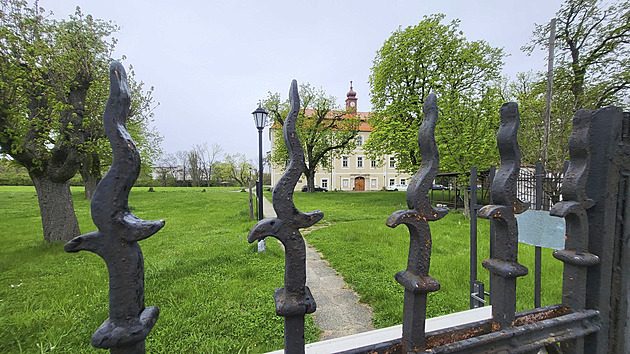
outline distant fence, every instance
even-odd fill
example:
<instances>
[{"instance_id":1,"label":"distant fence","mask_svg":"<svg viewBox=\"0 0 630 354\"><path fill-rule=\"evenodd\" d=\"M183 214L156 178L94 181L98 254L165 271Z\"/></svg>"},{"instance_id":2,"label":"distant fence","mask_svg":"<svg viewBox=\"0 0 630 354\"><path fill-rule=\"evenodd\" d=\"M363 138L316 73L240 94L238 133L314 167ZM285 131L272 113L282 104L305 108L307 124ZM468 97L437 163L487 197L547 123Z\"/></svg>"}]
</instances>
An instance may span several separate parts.
<instances>
[{"instance_id":1,"label":"distant fence","mask_svg":"<svg viewBox=\"0 0 630 354\"><path fill-rule=\"evenodd\" d=\"M542 178L542 198L541 200L542 210L549 210L556 203L562 200L561 190L564 173L541 172L537 174L535 167L527 166L521 166L517 181L517 197L522 201L529 202L532 209L535 208L536 198L536 177ZM435 180L437 188L430 193L432 204L442 204L452 209L464 209L464 188L468 191L469 200L470 198L471 186L475 185L475 182L470 181L471 172L438 173ZM476 185L477 187L477 204L482 205L490 204L490 189L492 178L492 171L497 169L492 165L491 168L477 171ZM460 181L465 178L466 184Z\"/></svg>"},{"instance_id":2,"label":"distant fence","mask_svg":"<svg viewBox=\"0 0 630 354\"><path fill-rule=\"evenodd\" d=\"M540 210L549 211L554 205L562 200L562 195L561 191L564 174L544 172L542 165L539 161L534 167L521 166L516 183L516 189L517 199L526 204L529 210ZM470 244L470 308L482 307L488 303L485 298L490 295L491 284L484 284L477 279L477 213L483 206L488 204L491 197L479 199L473 192L470 199L471 207ZM540 244L533 244L535 248L534 263L534 306L539 307L541 303L541 288L542 250ZM477 173L476 167L472 167L470 173L470 185L481 185L487 183L491 185L497 168L491 165L491 168ZM495 232L493 222L490 225L491 253L494 248L493 240Z\"/></svg>"},{"instance_id":3,"label":"distant fence","mask_svg":"<svg viewBox=\"0 0 630 354\"><path fill-rule=\"evenodd\" d=\"M451 209L455 210L464 208L464 188L468 193L468 197L470 200L471 188L476 183L462 182L464 178L468 181L470 181L471 172L456 172L452 173L437 173L435 180L435 186L438 186L430 194L432 204L441 204ZM477 171L477 196L478 204L483 205L489 204L490 196L491 174L490 169Z\"/></svg>"},{"instance_id":4,"label":"distant fence","mask_svg":"<svg viewBox=\"0 0 630 354\"><path fill-rule=\"evenodd\" d=\"M562 195L561 190L564 177L564 173L543 172L541 164L537 164L538 167L522 167L517 182L517 194L520 200L530 202L530 208L533 209L536 207L536 199L537 195L536 190L536 179L540 178L540 200L541 210L550 210L552 206L562 200Z\"/></svg>"}]
</instances>

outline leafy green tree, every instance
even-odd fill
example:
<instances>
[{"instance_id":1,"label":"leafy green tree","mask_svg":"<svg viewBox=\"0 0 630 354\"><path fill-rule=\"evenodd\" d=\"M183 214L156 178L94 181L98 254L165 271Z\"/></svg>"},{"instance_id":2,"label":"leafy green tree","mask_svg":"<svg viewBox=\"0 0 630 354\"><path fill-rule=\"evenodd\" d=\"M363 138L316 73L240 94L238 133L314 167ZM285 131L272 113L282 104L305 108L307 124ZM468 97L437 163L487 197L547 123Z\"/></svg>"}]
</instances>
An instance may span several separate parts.
<instances>
[{"instance_id":1,"label":"leafy green tree","mask_svg":"<svg viewBox=\"0 0 630 354\"><path fill-rule=\"evenodd\" d=\"M542 72L538 73L518 73L516 81L510 83L506 91L509 99L519 103L520 123L518 138L522 164L533 166L538 162L542 162L543 158L546 102L547 79ZM563 115L558 113L561 107L570 111L567 107L572 105L571 92L561 91L559 87L554 87L553 93L552 118L550 128L550 137L547 156L547 160L545 164L547 172L556 178L546 179L543 185L543 193L555 203L559 200L561 193L561 184L557 182L562 180L563 165L568 156L568 142L571 129L571 115Z\"/></svg>"},{"instance_id":2,"label":"leafy green tree","mask_svg":"<svg viewBox=\"0 0 630 354\"><path fill-rule=\"evenodd\" d=\"M522 163L532 165L541 161L544 142L542 138L544 134L546 104L545 100L546 90L546 79L543 73L536 73L518 73L517 80L509 85L508 91L509 99L518 102L521 122L518 134ZM552 94L552 105L550 127L550 143L548 147L547 160L545 164L547 171L558 176L563 171L564 163L568 158L568 142L571 131L573 99L566 86L556 81L553 87Z\"/></svg>"},{"instance_id":3,"label":"leafy green tree","mask_svg":"<svg viewBox=\"0 0 630 354\"><path fill-rule=\"evenodd\" d=\"M111 164L112 160L112 150L105 135L101 119L108 96L108 89L107 64L99 73L100 77L91 86L86 99L85 120L83 127L88 137L84 143L79 147L82 159L79 171L83 180L85 188L85 198L90 199L98 183ZM146 175L150 172L155 162L161 155L161 142L163 138L155 128L149 125L153 118L153 111L160 104L155 102L152 95L154 88L144 89L144 82L135 81L135 71L131 65L128 71L128 82L131 99L130 113L127 122L127 128L142 158L141 173Z\"/></svg>"},{"instance_id":4,"label":"leafy green tree","mask_svg":"<svg viewBox=\"0 0 630 354\"><path fill-rule=\"evenodd\" d=\"M69 240L80 233L73 206L68 180L74 176L82 165L87 166L90 173L101 170L102 158L97 152L110 149L103 135L100 120L108 80L105 76L116 41L110 36L119 28L112 23L83 15L79 9L67 20L54 20L36 3L31 7L26 1L14 0L0 0L2 11L0 15L0 152L7 154L27 169L37 192L45 241Z\"/></svg>"},{"instance_id":5,"label":"leafy green tree","mask_svg":"<svg viewBox=\"0 0 630 354\"><path fill-rule=\"evenodd\" d=\"M252 180L252 175L255 175L257 172L252 162L247 159L245 155L238 153L232 155L226 154L224 158L224 162L218 164L216 171L221 177L222 181L234 181L240 186L248 186Z\"/></svg>"},{"instance_id":6,"label":"leafy green tree","mask_svg":"<svg viewBox=\"0 0 630 354\"><path fill-rule=\"evenodd\" d=\"M499 80L503 54L502 49L494 48L483 41L467 41L458 27L460 22L455 20L448 24L443 24L444 15L438 14L425 17L418 25L396 30L376 53L370 77L372 103L374 111L369 122L374 129L364 147L372 159L391 153L396 157L398 169L413 174L421 164L417 141L417 133L423 117L422 104L427 95L432 92L437 94L440 113L436 129L436 141L441 154L440 169L447 171L466 171L473 165L486 166L498 160L495 136L499 123L499 108L502 102Z\"/></svg>"},{"instance_id":7,"label":"leafy green tree","mask_svg":"<svg viewBox=\"0 0 630 354\"><path fill-rule=\"evenodd\" d=\"M540 73L535 74L531 72L517 74L516 80L509 83L506 94L519 105L520 123L518 136L521 155L522 164L534 164L540 161L544 142L542 138L544 133L545 98L546 82L544 76Z\"/></svg>"},{"instance_id":8,"label":"leafy green tree","mask_svg":"<svg viewBox=\"0 0 630 354\"><path fill-rule=\"evenodd\" d=\"M230 169L230 166L224 162L218 161L215 165L213 169L214 171L212 177L212 182L211 182L213 186L230 186L234 185L230 182L234 181L229 177L229 172L226 171Z\"/></svg>"},{"instance_id":9,"label":"leafy green tree","mask_svg":"<svg viewBox=\"0 0 630 354\"><path fill-rule=\"evenodd\" d=\"M340 109L336 103L336 97L327 95L323 89L316 89L307 83L301 85L299 90L301 105L296 124L298 135L305 153L305 166L304 174L307 180L308 192L314 192L314 175L319 168L327 169L331 167L332 159L353 150L356 146L354 140L358 132L360 121L360 117L355 114ZM286 166L289 157L280 128L282 127L289 110L288 100L282 101L278 93L270 93L263 104L271 119L272 129L278 128L277 134L272 147L271 163L282 166Z\"/></svg>"},{"instance_id":10,"label":"leafy green tree","mask_svg":"<svg viewBox=\"0 0 630 354\"><path fill-rule=\"evenodd\" d=\"M627 93L630 88L630 1L614 2L606 7L601 0L567 0L556 13L557 18L554 57L554 67L551 105L550 136L547 159L543 162L548 173L558 176L562 173L565 161L569 158L568 143L572 125L572 117L578 109L595 109L612 104L628 107ZM516 82L511 85L510 94L519 104L521 116L521 125L519 137L523 162L532 164L543 159L543 143L541 138L544 130L546 77L544 73L521 73ZM536 47L548 51L550 29L549 24L535 26L531 42L521 49L531 53ZM558 187L545 192L555 196L560 192Z\"/></svg>"},{"instance_id":11,"label":"leafy green tree","mask_svg":"<svg viewBox=\"0 0 630 354\"><path fill-rule=\"evenodd\" d=\"M0 21L0 131L0 144L3 153L11 155L14 159L27 168L37 191L45 240L68 240L80 233L73 207L68 180L76 174L81 162L80 146L87 140L83 125L90 122L85 115L85 104L91 86L97 79L99 70L108 59L113 43L107 39L116 28L111 23L95 20L90 16L72 18L68 21L54 21L45 16L44 10L35 5L30 8L25 1L11 0L0 0L3 12Z\"/></svg>"},{"instance_id":12,"label":"leafy green tree","mask_svg":"<svg viewBox=\"0 0 630 354\"><path fill-rule=\"evenodd\" d=\"M569 112L562 113L571 116L579 109L595 109L612 104L620 105L629 104L625 95L630 89L630 1L617 1L607 6L602 0L567 0L557 12L557 31L555 45L555 57L556 69L554 75L554 90L570 94L572 98ZM536 24L531 43L522 48L529 53L536 48L547 50L550 28L548 24L542 25Z\"/></svg>"}]
</instances>

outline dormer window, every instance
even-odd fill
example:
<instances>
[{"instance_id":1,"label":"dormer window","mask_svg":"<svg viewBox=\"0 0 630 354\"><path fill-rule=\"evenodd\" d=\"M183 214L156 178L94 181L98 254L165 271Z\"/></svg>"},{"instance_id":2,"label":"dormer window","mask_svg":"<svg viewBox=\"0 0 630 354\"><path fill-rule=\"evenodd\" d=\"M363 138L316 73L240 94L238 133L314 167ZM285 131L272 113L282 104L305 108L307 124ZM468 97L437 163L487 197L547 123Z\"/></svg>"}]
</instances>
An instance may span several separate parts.
<instances>
[{"instance_id":1,"label":"dormer window","mask_svg":"<svg viewBox=\"0 0 630 354\"><path fill-rule=\"evenodd\" d=\"M356 138L356 146L358 147L362 147L363 143L363 137L360 135L359 134Z\"/></svg>"}]
</instances>

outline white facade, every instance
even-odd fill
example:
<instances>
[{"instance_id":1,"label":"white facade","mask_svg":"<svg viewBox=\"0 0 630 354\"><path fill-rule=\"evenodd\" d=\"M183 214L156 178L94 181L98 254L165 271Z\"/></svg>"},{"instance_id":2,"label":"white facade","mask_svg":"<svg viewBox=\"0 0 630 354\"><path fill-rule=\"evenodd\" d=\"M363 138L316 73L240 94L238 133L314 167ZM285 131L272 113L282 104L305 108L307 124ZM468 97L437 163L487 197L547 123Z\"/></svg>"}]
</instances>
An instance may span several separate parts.
<instances>
[{"instance_id":1,"label":"white facade","mask_svg":"<svg viewBox=\"0 0 630 354\"><path fill-rule=\"evenodd\" d=\"M384 189L387 185L402 184L408 184L411 177L409 174L397 171L394 156L384 155L380 161L370 159L362 148L360 141L365 142L369 136L370 131L359 131L357 139L357 148L351 153L334 159L331 170L319 170L315 175L315 184L320 186L330 191L334 190L349 191L376 191ZM273 166L271 173L271 182L274 187L284 172L284 168L280 166ZM296 190L301 190L302 187L307 184L306 178L303 174L296 186ZM279 129L274 129L271 133L271 139L275 139L282 131Z\"/></svg>"},{"instance_id":2,"label":"white facade","mask_svg":"<svg viewBox=\"0 0 630 354\"><path fill-rule=\"evenodd\" d=\"M330 191L334 190L349 191L376 191L384 189L387 185L402 184L407 184L412 176L408 174L397 171L394 156L385 155L377 160L369 159L362 146L367 140L372 130L367 121L370 112L358 112L356 93L352 88L352 82L350 82L350 90L347 94L346 105L346 110L359 116L361 120L358 134L355 141L357 146L351 153L334 159L330 170L318 170L315 175L315 184L320 186ZM279 166L273 166L271 172L271 184L275 185L284 172L284 168ZM270 137L273 147L275 139L281 138L282 130L278 127L270 129ZM301 190L303 186L307 184L306 178L303 174L296 186L296 190Z\"/></svg>"}]
</instances>

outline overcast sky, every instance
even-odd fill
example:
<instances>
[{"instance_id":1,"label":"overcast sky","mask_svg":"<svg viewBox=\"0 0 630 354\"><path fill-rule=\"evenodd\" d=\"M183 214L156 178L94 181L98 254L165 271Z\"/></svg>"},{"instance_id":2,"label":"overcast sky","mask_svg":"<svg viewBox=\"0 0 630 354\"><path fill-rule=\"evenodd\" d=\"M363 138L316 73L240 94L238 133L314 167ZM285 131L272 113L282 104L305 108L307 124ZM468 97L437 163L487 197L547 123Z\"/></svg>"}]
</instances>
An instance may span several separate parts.
<instances>
[{"instance_id":1,"label":"overcast sky","mask_svg":"<svg viewBox=\"0 0 630 354\"><path fill-rule=\"evenodd\" d=\"M504 74L513 79L518 72L546 70L546 53L539 51L528 58L519 48L528 42L535 24L548 23L562 4L561 0L365 0L361 1L329 0L292 1L280 0L196 0L39 0L40 6L54 12L56 18L67 18L79 4L83 13L102 19L112 20L123 28L114 36L119 39L115 56L127 55L126 65L133 64L138 79L155 88L154 97L161 104L155 111L155 125L164 137L163 148L168 153L190 149L193 144L219 143L227 153L241 152L257 160L258 138L251 113L268 92L280 92L286 99L291 79L296 79L324 89L343 103L351 80L357 93L359 111L370 111L368 79L375 53L395 29L418 24L427 14L444 13L447 21L457 18L461 20L460 28L468 40L486 40L490 45L503 48L509 56L505 59ZM264 150L269 150L269 142L264 138Z\"/></svg>"}]
</instances>

